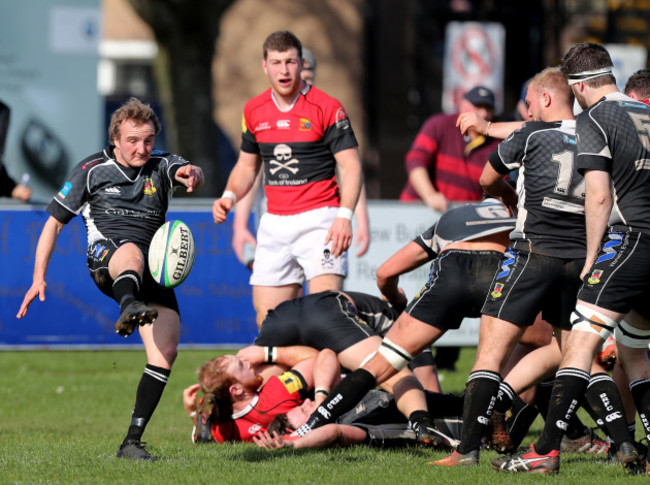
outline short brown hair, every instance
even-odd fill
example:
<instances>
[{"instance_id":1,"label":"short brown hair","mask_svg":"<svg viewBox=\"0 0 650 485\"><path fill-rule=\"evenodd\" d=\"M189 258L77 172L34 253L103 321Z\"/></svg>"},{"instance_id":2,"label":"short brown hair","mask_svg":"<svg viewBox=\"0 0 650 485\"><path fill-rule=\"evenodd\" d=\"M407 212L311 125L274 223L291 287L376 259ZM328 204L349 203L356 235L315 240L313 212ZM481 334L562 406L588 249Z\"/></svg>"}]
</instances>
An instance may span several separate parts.
<instances>
[{"instance_id":1,"label":"short brown hair","mask_svg":"<svg viewBox=\"0 0 650 485\"><path fill-rule=\"evenodd\" d=\"M561 69L565 76L569 77L571 75L580 73L609 67L613 67L613 62L606 48L599 44L591 42L583 42L573 46L568 50L563 59ZM606 74L584 82L589 86L593 88L598 88L608 84L616 84L614 75Z\"/></svg>"},{"instance_id":2,"label":"short brown hair","mask_svg":"<svg viewBox=\"0 0 650 485\"><path fill-rule=\"evenodd\" d=\"M230 387L237 382L234 377L228 373L229 363L228 356L224 355L219 357L214 358L204 363L198 370L198 381L204 394L213 394L216 399L216 406L217 416L223 420L229 420L232 413L232 397L230 393Z\"/></svg>"},{"instance_id":3,"label":"short brown hair","mask_svg":"<svg viewBox=\"0 0 650 485\"><path fill-rule=\"evenodd\" d=\"M624 89L624 93L630 95L628 94L634 91L641 99L650 99L650 69L640 69L631 75L628 79Z\"/></svg>"},{"instance_id":4,"label":"short brown hair","mask_svg":"<svg viewBox=\"0 0 650 485\"><path fill-rule=\"evenodd\" d=\"M109 139L111 144L115 137L119 138L121 125L127 120L133 120L139 124L144 124L152 122L154 126L155 134L159 134L161 127L159 119L150 105L142 103L139 99L132 97L112 114L108 131Z\"/></svg>"},{"instance_id":5,"label":"short brown hair","mask_svg":"<svg viewBox=\"0 0 650 485\"><path fill-rule=\"evenodd\" d=\"M280 52L285 52L292 48L296 48L299 56L302 60L302 45L299 39L292 32L285 30L281 31L277 31L270 34L266 39L263 45L263 55L264 59L267 59L268 51L272 50Z\"/></svg>"}]
</instances>

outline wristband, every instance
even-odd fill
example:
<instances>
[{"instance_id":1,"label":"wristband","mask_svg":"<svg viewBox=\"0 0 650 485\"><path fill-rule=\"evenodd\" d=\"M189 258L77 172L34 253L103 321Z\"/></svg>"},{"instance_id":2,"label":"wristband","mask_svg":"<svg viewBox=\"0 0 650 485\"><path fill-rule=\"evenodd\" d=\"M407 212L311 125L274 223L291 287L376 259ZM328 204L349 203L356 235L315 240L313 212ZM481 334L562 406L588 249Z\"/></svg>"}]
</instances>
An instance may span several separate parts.
<instances>
[{"instance_id":1,"label":"wristband","mask_svg":"<svg viewBox=\"0 0 650 485\"><path fill-rule=\"evenodd\" d=\"M277 348L275 347L271 347L265 346L264 349L264 359L266 364L274 364L277 358Z\"/></svg>"},{"instance_id":2,"label":"wristband","mask_svg":"<svg viewBox=\"0 0 650 485\"><path fill-rule=\"evenodd\" d=\"M195 418L197 415L197 411L195 411L197 410L193 411L189 414L190 418Z\"/></svg>"},{"instance_id":3,"label":"wristband","mask_svg":"<svg viewBox=\"0 0 650 485\"><path fill-rule=\"evenodd\" d=\"M352 220L353 215L353 211L347 208L343 207L339 207L336 218L343 218L348 220Z\"/></svg>"},{"instance_id":4,"label":"wristband","mask_svg":"<svg viewBox=\"0 0 650 485\"><path fill-rule=\"evenodd\" d=\"M235 193L229 190L225 190L227 191L224 191L221 197L222 198L230 198L233 202L233 204L236 204L237 200Z\"/></svg>"},{"instance_id":5,"label":"wristband","mask_svg":"<svg viewBox=\"0 0 650 485\"><path fill-rule=\"evenodd\" d=\"M315 395L319 394L319 393L324 395L326 398L329 396L329 392L326 389L322 388L317 388L314 393Z\"/></svg>"},{"instance_id":6,"label":"wristband","mask_svg":"<svg viewBox=\"0 0 650 485\"><path fill-rule=\"evenodd\" d=\"M489 129L491 125L491 121L490 120L487 124L486 130L485 132L485 136L489 136Z\"/></svg>"}]
</instances>

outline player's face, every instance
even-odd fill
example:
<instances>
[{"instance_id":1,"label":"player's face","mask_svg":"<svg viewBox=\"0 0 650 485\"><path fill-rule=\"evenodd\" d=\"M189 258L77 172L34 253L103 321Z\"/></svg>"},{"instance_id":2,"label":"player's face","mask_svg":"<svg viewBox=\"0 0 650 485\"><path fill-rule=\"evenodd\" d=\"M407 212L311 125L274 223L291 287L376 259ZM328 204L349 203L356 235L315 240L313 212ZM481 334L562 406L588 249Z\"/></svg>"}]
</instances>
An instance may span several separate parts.
<instances>
[{"instance_id":1,"label":"player's face","mask_svg":"<svg viewBox=\"0 0 650 485\"><path fill-rule=\"evenodd\" d=\"M316 407L313 401L307 398L301 405L296 407L292 409L286 413L289 423L294 429L298 429L302 425L307 422L312 413L315 411Z\"/></svg>"},{"instance_id":2,"label":"player's face","mask_svg":"<svg viewBox=\"0 0 650 485\"><path fill-rule=\"evenodd\" d=\"M123 165L138 168L146 164L150 157L153 149L155 138L155 130L153 122L143 123L138 124L133 120L127 119L121 124L119 136L114 138L113 142L115 146L115 155L117 162Z\"/></svg>"},{"instance_id":3,"label":"player's face","mask_svg":"<svg viewBox=\"0 0 650 485\"><path fill-rule=\"evenodd\" d=\"M303 83L301 76L301 61L296 48L291 48L284 52L275 51L271 50L267 52L267 57L263 62L263 68L276 95L289 98L294 96L302 89Z\"/></svg>"},{"instance_id":4,"label":"player's face","mask_svg":"<svg viewBox=\"0 0 650 485\"><path fill-rule=\"evenodd\" d=\"M526 104L528 108L528 116L533 120L538 121L542 120L542 111L541 98L538 93L536 89L529 85L525 99Z\"/></svg>"},{"instance_id":5,"label":"player's face","mask_svg":"<svg viewBox=\"0 0 650 485\"><path fill-rule=\"evenodd\" d=\"M231 354L229 357L230 362L228 372L234 379L246 389L250 391L255 391L261 386L262 378L256 375L248 363Z\"/></svg>"}]
</instances>

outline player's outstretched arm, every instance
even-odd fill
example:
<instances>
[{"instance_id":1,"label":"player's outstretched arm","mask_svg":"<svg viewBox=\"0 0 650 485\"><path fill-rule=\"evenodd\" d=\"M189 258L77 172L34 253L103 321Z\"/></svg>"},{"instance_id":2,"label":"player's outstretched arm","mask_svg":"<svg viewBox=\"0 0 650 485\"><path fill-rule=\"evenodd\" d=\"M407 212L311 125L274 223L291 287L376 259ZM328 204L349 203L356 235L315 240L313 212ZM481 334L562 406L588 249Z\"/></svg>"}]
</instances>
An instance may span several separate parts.
<instances>
[{"instance_id":1,"label":"player's outstretched arm","mask_svg":"<svg viewBox=\"0 0 650 485\"><path fill-rule=\"evenodd\" d=\"M46 272L60 232L65 225L51 216L46 221L38 241L36 250L34 272L32 285L27 292L16 316L20 319L26 315L30 304L38 296L40 301L45 301L45 290L47 285L45 280Z\"/></svg>"},{"instance_id":2,"label":"player's outstretched arm","mask_svg":"<svg viewBox=\"0 0 650 485\"><path fill-rule=\"evenodd\" d=\"M175 178L176 181L186 186L188 193L198 189L203 185L205 180L203 172L201 168L194 165L188 164L181 167L176 171Z\"/></svg>"},{"instance_id":3,"label":"player's outstretched arm","mask_svg":"<svg viewBox=\"0 0 650 485\"><path fill-rule=\"evenodd\" d=\"M254 443L263 448L268 449L292 448L296 449L305 448L325 448L341 446L350 446L361 443L366 437L366 432L362 429L355 426L335 424L332 423L313 430L304 436L293 439L280 436L275 433L272 435L265 431L253 437Z\"/></svg>"}]
</instances>

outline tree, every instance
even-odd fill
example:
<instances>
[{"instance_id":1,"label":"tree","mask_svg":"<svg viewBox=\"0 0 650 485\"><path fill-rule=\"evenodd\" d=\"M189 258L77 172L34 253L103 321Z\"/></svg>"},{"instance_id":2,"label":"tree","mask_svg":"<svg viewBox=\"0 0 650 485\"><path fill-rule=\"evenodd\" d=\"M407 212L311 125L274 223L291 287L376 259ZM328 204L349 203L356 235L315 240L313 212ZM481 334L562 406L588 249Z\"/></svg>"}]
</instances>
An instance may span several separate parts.
<instances>
[{"instance_id":1,"label":"tree","mask_svg":"<svg viewBox=\"0 0 650 485\"><path fill-rule=\"evenodd\" d=\"M164 113L169 149L203 167L207 183L197 196L213 197L222 192L230 168L225 166L219 148L224 137L214 120L212 63L215 52L215 44L219 35L221 16L235 0L128 0L136 12L151 28L159 48L154 69Z\"/></svg>"}]
</instances>

